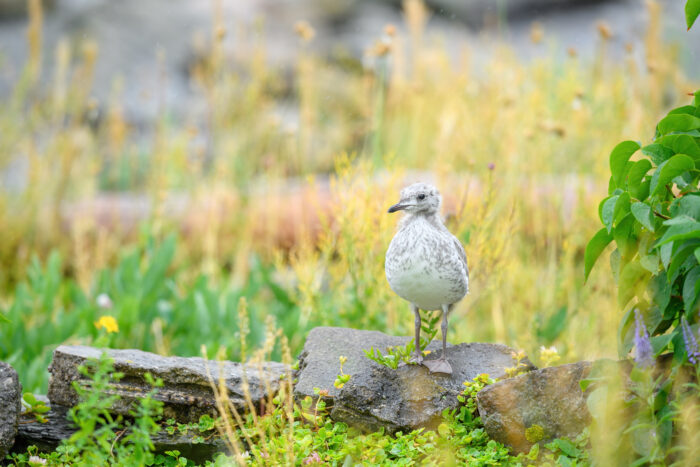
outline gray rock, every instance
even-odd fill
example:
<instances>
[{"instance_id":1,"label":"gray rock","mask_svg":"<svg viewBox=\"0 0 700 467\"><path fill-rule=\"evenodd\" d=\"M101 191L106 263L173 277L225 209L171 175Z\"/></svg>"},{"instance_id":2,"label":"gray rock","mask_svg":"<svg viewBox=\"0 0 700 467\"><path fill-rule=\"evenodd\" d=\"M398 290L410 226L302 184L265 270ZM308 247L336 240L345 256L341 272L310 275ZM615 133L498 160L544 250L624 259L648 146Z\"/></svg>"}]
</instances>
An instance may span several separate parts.
<instances>
[{"instance_id":1,"label":"gray rock","mask_svg":"<svg viewBox=\"0 0 700 467\"><path fill-rule=\"evenodd\" d=\"M73 424L68 420L67 415L69 408L59 405L52 405L45 396L36 396L37 400L43 400L51 410L44 415L47 419L47 423L41 423L32 417L25 417L19 427L14 450L18 452L26 452L26 447L35 446L42 452L50 452L56 449L62 441L68 439L76 430ZM181 455L197 463L203 463L214 458L220 452L227 452L226 444L223 439L212 433L188 432L184 433L178 432L171 435L162 430L151 437L156 453L162 453L172 450L179 450ZM195 439L201 436L201 440Z\"/></svg>"},{"instance_id":2,"label":"gray rock","mask_svg":"<svg viewBox=\"0 0 700 467\"><path fill-rule=\"evenodd\" d=\"M278 391L280 378L288 372L288 366L274 362L266 362L260 365L207 361L201 358L165 357L137 350L98 349L84 346L60 346L54 351L53 360L49 368L50 374L48 396L51 403L70 407L78 403L78 395L72 387L72 381L85 381L85 377L79 373L78 367L90 359L98 359L103 352L114 361L114 370L125 374L120 381L111 383L110 393L119 395L120 399L113 408L114 413L127 414L133 402L147 394L152 389L145 379L146 372L163 380L164 386L159 389L155 398L164 402L164 418L173 418L180 422L196 422L201 415L215 413L215 402L207 370L215 380L223 376L232 403L238 410L247 408L244 386L244 376L247 377L249 397L256 408L264 404L264 399L269 393Z\"/></svg>"},{"instance_id":3,"label":"gray rock","mask_svg":"<svg viewBox=\"0 0 700 467\"><path fill-rule=\"evenodd\" d=\"M389 336L377 331L365 331L334 327L316 327L309 332L303 350L299 357L299 369L297 373L297 382L294 388L294 394L297 399L302 399L308 395L315 399L314 387L328 392L328 397L332 399L340 392L333 384L340 370L339 357L344 356L348 358L343 368L344 373L352 375L360 373L375 364L365 357L364 350L373 347L385 353L387 346L394 346L405 345L409 338L405 337Z\"/></svg>"},{"instance_id":4,"label":"gray rock","mask_svg":"<svg viewBox=\"0 0 700 467\"><path fill-rule=\"evenodd\" d=\"M373 347L384 353L388 346L406 345L410 337L389 336L380 332L328 327L318 327L310 332L301 355L294 395L299 399L308 396L314 397L314 387L328 392L328 403L332 406L331 418L368 431L376 430L383 427L388 432L434 426L439 422L442 410L458 407L457 397L464 388L463 383L484 372L496 378L505 376L505 369L513 366L512 349L504 345L473 343L448 347L448 357L453 369L452 376L432 374L423 366L405 365L393 370L369 360L363 350ZM339 373L339 358L342 354L348 358L342 370L352 376L340 391L332 384ZM432 353L427 358L438 358L440 343L434 340L428 347ZM529 362L524 363L533 368Z\"/></svg>"},{"instance_id":5,"label":"gray rock","mask_svg":"<svg viewBox=\"0 0 700 467\"><path fill-rule=\"evenodd\" d=\"M0 362L0 460L4 458L7 453L14 443L17 431L19 418L21 411L21 388L16 371L8 363Z\"/></svg>"},{"instance_id":6,"label":"gray rock","mask_svg":"<svg viewBox=\"0 0 700 467\"><path fill-rule=\"evenodd\" d=\"M591 417L586 404L587 394L580 389L579 382L589 374L592 363L583 361L576 363L541 369L499 382L485 388L477 394L479 414L490 437L510 447L514 453L527 452L538 438L545 442L555 438L565 437L574 438L590 423Z\"/></svg>"}]
</instances>

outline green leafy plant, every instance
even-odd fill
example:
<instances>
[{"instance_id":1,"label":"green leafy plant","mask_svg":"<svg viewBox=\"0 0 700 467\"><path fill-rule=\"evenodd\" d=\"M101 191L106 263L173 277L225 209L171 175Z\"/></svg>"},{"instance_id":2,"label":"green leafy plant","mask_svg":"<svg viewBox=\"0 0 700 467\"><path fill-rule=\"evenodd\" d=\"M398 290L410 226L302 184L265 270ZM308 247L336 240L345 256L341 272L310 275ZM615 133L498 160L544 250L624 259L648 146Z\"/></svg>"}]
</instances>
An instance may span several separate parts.
<instances>
[{"instance_id":1,"label":"green leafy plant","mask_svg":"<svg viewBox=\"0 0 700 467\"><path fill-rule=\"evenodd\" d=\"M628 309L619 328L619 352L624 356L632 349L634 334L634 308L641 311L656 355L669 350L675 353L677 362L684 359L685 353L680 325L683 315L690 323L695 323L700 287L700 191L697 186L700 178L700 90L691 104L674 109L658 123L653 142L645 146L633 141L622 142L615 147L610 156L611 175L608 195L599 205L599 215L604 227L597 232L589 242L585 254L585 275L587 279L595 262L609 243L614 242L617 248L611 254L611 265L619 286L618 304ZM641 157L633 159L638 152Z\"/></svg>"},{"instance_id":2,"label":"green leafy plant","mask_svg":"<svg viewBox=\"0 0 700 467\"><path fill-rule=\"evenodd\" d=\"M162 412L162 402L152 398L162 382L147 375L147 381L154 388L129 411L133 421L126 421L120 416L113 416L110 412L111 407L120 397L109 393L109 388L112 381L121 379L122 374L114 371L113 362L109 359L103 357L96 361L89 361L78 370L88 378L87 382L74 382L73 386L81 401L69 411L69 417L78 429L61 447L64 453L78 455L82 464L103 465L116 462L129 463L136 465L145 465L153 460L152 452L154 447L150 437L160 429L157 420Z\"/></svg>"},{"instance_id":3,"label":"green leafy plant","mask_svg":"<svg viewBox=\"0 0 700 467\"><path fill-rule=\"evenodd\" d=\"M29 417L33 417L37 421L41 423L45 423L48 421L44 415L51 409L42 401L37 400L34 394L28 392L23 394L22 403L25 408L22 416Z\"/></svg>"},{"instance_id":4,"label":"green leafy plant","mask_svg":"<svg viewBox=\"0 0 700 467\"><path fill-rule=\"evenodd\" d=\"M688 0L685 6L686 24L687 22L688 31L692 27L697 18L700 14L700 0Z\"/></svg>"},{"instance_id":5,"label":"green leafy plant","mask_svg":"<svg viewBox=\"0 0 700 467\"><path fill-rule=\"evenodd\" d=\"M340 372L335 381L334 382L334 387L341 390L345 383L347 383L350 379L351 375L345 374L343 371L343 366L347 361L347 357L343 356L339 357L340 368Z\"/></svg>"},{"instance_id":6,"label":"green leafy plant","mask_svg":"<svg viewBox=\"0 0 700 467\"><path fill-rule=\"evenodd\" d=\"M694 373L697 382L697 367L700 354L697 343L700 282L700 91L696 91L692 103L671 110L657 125L653 140L646 145L633 141L620 142L610 154L610 177L608 195L599 205L599 216L603 226L588 243L584 256L586 280L598 258L611 241L617 246L610 256L612 272L618 284L618 305L626 310L618 330L618 352L625 357L633 347L636 351L633 365L623 384L616 373L595 368L581 386L584 390L594 382L596 386L587 399L596 424L608 424L602 430L618 444L609 452L633 452L635 457L625 459L635 465L660 465L677 458L677 454L697 443L696 428L700 419L697 413L699 403L698 391L688 390L688 385L676 384ZM689 29L700 14L700 2L693 0L686 3L686 18ZM667 352L673 353L670 368L657 368L657 356ZM625 402L626 412L612 408L620 395ZM673 424L682 420L682 406L687 406L691 416L685 423ZM618 413L620 421L610 423L609 412ZM679 431L694 432L684 439L678 435Z\"/></svg>"},{"instance_id":7,"label":"green leafy plant","mask_svg":"<svg viewBox=\"0 0 700 467\"><path fill-rule=\"evenodd\" d=\"M400 363L409 364L414 364L411 360L415 347L415 339L411 339L405 346L388 346L386 355L372 347L364 352L366 357L381 365L387 366L392 369L397 369ZM428 353L425 349L435 337L438 331L441 316L440 312L427 312L421 311L421 328L420 347L423 351L424 355Z\"/></svg>"}]
</instances>

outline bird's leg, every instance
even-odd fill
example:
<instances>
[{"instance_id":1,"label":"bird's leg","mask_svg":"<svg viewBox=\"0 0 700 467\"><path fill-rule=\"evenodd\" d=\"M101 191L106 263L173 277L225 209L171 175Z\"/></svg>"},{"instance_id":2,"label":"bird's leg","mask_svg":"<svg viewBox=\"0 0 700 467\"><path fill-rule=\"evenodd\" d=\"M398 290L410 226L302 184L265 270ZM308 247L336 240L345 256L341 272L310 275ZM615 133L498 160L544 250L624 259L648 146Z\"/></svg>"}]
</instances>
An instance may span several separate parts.
<instances>
[{"instance_id":1,"label":"bird's leg","mask_svg":"<svg viewBox=\"0 0 700 467\"><path fill-rule=\"evenodd\" d=\"M428 367L431 373L437 373L452 374L452 369L446 357L446 337L448 329L448 321L449 305L443 305L442 320L441 328L442 334L442 354L437 360L425 360L424 365Z\"/></svg>"},{"instance_id":2,"label":"bird's leg","mask_svg":"<svg viewBox=\"0 0 700 467\"><path fill-rule=\"evenodd\" d=\"M412 363L421 364L423 361L423 357L420 346L421 317L419 308L415 305L411 303L411 306L415 316L415 339L414 354L410 361Z\"/></svg>"}]
</instances>

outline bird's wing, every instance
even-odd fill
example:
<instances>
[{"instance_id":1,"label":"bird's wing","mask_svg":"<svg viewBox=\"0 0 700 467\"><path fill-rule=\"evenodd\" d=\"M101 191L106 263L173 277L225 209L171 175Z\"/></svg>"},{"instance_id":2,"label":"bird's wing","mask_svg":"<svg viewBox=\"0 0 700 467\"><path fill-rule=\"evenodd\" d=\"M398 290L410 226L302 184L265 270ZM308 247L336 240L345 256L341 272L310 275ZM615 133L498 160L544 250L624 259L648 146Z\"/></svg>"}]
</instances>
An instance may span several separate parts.
<instances>
[{"instance_id":1,"label":"bird's wing","mask_svg":"<svg viewBox=\"0 0 700 467\"><path fill-rule=\"evenodd\" d=\"M453 244L455 248L459 255L460 259L463 264L465 272L468 278L469 276L467 260L466 254L464 249L460 241L453 235L452 236Z\"/></svg>"}]
</instances>

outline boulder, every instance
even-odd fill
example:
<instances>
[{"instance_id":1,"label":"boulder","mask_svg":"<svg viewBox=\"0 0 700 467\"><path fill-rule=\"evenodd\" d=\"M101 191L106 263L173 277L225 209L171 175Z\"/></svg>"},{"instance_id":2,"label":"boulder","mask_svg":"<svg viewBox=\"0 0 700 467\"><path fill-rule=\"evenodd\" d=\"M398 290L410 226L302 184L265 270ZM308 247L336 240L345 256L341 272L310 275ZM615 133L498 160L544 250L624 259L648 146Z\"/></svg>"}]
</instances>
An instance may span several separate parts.
<instances>
[{"instance_id":1,"label":"boulder","mask_svg":"<svg viewBox=\"0 0 700 467\"><path fill-rule=\"evenodd\" d=\"M526 373L516 377L500 381L483 389L477 396L478 408L481 419L490 437L510 447L514 453L528 452L533 444L541 440L545 442L557 438L574 438L590 423L591 417L586 404L587 394L581 390L579 382L589 374L592 363L583 361L576 363L546 368Z\"/></svg>"},{"instance_id":2,"label":"boulder","mask_svg":"<svg viewBox=\"0 0 700 467\"><path fill-rule=\"evenodd\" d=\"M3 459L14 443L17 431L19 418L21 411L21 397L22 389L16 372L8 363L0 362L0 460Z\"/></svg>"},{"instance_id":3,"label":"boulder","mask_svg":"<svg viewBox=\"0 0 700 467\"><path fill-rule=\"evenodd\" d=\"M462 344L448 347L447 355L453 369L453 375L431 374L424 366L404 365L395 370L376 363L365 356L364 351L372 347L385 353L388 346L401 346L410 341L409 337L389 336L380 332L328 327L320 327L312 330L309 334L300 358L295 395L298 399L308 396L315 397L314 387L327 393L327 403L332 407L331 416L334 420L347 423L366 431L372 431L383 427L387 432L437 426L444 409L456 408L459 404L457 397L464 388L463 383L484 372L495 378L505 376L505 369L515 366L512 349L504 345L476 343ZM332 385L340 371L339 359L340 355L348 357L342 372L352 376L341 390ZM427 347L431 352L427 359L436 358L440 355L441 343L434 341ZM532 369L532 364L525 360L526 369Z\"/></svg>"},{"instance_id":4,"label":"boulder","mask_svg":"<svg viewBox=\"0 0 700 467\"><path fill-rule=\"evenodd\" d=\"M77 369L89 359L98 359L103 353L112 360L115 371L123 373L122 380L111 382L110 393L119 395L120 399L112 409L116 413L126 415L134 401L145 396L151 389L145 378L146 373L163 380L164 384L154 397L164 403L164 418L172 418L183 423L196 422L202 414L215 414L215 402L209 375L217 380L223 376L232 403L238 410L244 410L247 406L244 384L247 380L247 391L254 406L260 408L269 392L274 393L279 389L280 380L289 370L288 366L277 362L265 362L258 365L237 363L228 361L216 362L200 358L166 357L138 350L100 349L82 346L59 346L55 351L49 369L50 374L48 396L52 404L70 407L78 403L78 396L72 386L73 381L83 382L87 379Z\"/></svg>"},{"instance_id":5,"label":"boulder","mask_svg":"<svg viewBox=\"0 0 700 467\"><path fill-rule=\"evenodd\" d=\"M25 417L19 427L14 451L25 452L28 446L35 446L42 452L50 452L56 449L62 441L67 439L77 430L67 418L68 407L58 405L52 405L46 396L36 396L37 399L43 401L51 409L43 416L47 419L47 423L41 423L30 417ZM176 450L180 451L181 455L197 463L203 463L214 458L218 452L227 452L225 440L212 433L188 432L183 433L178 431L172 434L162 431L151 437L156 453L163 453L167 451Z\"/></svg>"}]
</instances>

